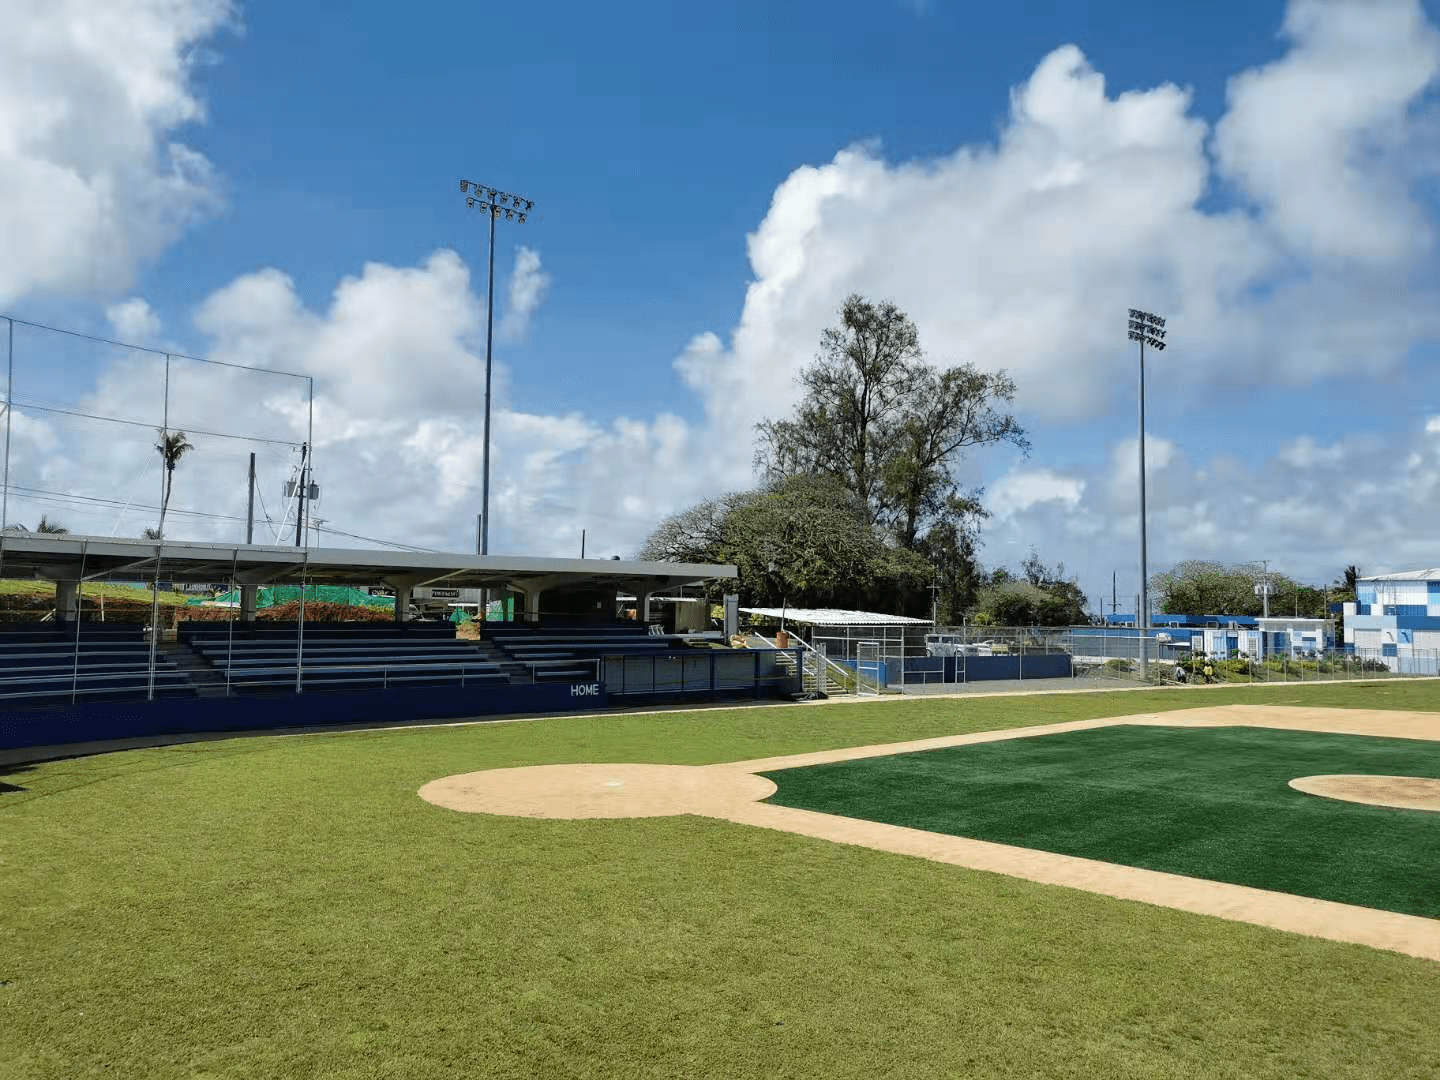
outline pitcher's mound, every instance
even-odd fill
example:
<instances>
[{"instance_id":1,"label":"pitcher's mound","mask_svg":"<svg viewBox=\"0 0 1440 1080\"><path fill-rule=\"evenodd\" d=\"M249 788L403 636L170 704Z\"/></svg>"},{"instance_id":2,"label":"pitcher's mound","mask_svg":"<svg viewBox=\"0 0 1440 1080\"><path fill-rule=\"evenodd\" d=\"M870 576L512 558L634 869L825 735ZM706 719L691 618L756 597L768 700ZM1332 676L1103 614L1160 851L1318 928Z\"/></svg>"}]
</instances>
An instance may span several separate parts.
<instances>
[{"instance_id":1,"label":"pitcher's mound","mask_svg":"<svg viewBox=\"0 0 1440 1080\"><path fill-rule=\"evenodd\" d=\"M1406 776L1347 774L1304 776L1290 781L1289 786L1299 791L1332 799L1396 808L1440 811L1440 779Z\"/></svg>"},{"instance_id":2,"label":"pitcher's mound","mask_svg":"<svg viewBox=\"0 0 1440 1080\"><path fill-rule=\"evenodd\" d=\"M729 766L688 766L625 764L570 764L499 769L451 776L423 785L418 794L433 804L467 812L554 819L627 818L693 814L723 816L723 812L738 805L765 799L777 790L772 781Z\"/></svg>"}]
</instances>

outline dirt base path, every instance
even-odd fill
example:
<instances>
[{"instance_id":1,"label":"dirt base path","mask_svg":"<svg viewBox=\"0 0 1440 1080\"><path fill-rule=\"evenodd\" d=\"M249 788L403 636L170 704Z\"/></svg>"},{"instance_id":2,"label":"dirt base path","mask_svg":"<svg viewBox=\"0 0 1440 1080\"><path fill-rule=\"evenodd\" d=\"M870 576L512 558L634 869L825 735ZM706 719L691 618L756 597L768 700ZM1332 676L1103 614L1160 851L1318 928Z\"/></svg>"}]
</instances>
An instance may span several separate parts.
<instances>
[{"instance_id":1,"label":"dirt base path","mask_svg":"<svg viewBox=\"0 0 1440 1080\"><path fill-rule=\"evenodd\" d=\"M1288 785L1295 790L1337 800L1396 808L1440 811L1440 779L1408 776L1394 776L1359 774L1340 774L1303 777L1291 780Z\"/></svg>"},{"instance_id":2,"label":"dirt base path","mask_svg":"<svg viewBox=\"0 0 1440 1080\"><path fill-rule=\"evenodd\" d=\"M994 731L704 766L585 764L491 770L443 778L420 788L422 798L459 811L548 818L638 817L692 814L850 844L1132 900L1440 961L1440 921L1288 894L763 803L776 786L758 773L816 764L1127 724L1190 727L1251 726L1440 741L1440 714L1244 705L1234 705ZM1314 794L1382 804L1402 787L1414 796L1416 778L1384 778L1389 784L1346 788L1346 796L1299 787Z\"/></svg>"}]
</instances>

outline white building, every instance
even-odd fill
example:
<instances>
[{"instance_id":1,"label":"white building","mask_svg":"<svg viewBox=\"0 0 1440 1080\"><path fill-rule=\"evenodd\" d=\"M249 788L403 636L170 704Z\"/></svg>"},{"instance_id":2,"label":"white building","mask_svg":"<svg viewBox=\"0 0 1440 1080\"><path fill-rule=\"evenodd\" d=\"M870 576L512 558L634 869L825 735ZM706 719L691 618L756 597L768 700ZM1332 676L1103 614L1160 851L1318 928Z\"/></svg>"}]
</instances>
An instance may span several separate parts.
<instances>
[{"instance_id":1,"label":"white building","mask_svg":"<svg viewBox=\"0 0 1440 1080\"><path fill-rule=\"evenodd\" d=\"M1253 658L1308 657L1333 649L1336 643L1333 619L1281 617L1266 618L1252 617L1245 619L1230 619L1228 625L1209 626L1189 631L1192 651L1218 658L1232 658L1243 654Z\"/></svg>"},{"instance_id":2,"label":"white building","mask_svg":"<svg viewBox=\"0 0 1440 1080\"><path fill-rule=\"evenodd\" d=\"M1360 578L1357 584L1357 602L1345 604L1345 642L1358 654L1378 658L1393 671L1414 674L1437 674L1437 659L1440 655L1440 567Z\"/></svg>"}]
</instances>

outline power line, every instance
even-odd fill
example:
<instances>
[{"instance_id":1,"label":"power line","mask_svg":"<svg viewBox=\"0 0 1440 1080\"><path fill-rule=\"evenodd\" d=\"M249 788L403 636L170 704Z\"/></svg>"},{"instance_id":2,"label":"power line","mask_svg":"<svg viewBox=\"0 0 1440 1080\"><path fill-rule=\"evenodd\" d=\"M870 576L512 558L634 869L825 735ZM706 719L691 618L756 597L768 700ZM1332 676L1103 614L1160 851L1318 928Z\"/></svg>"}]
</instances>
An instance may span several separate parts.
<instances>
[{"instance_id":1,"label":"power line","mask_svg":"<svg viewBox=\"0 0 1440 1080\"><path fill-rule=\"evenodd\" d=\"M272 374L308 380L311 376L287 371L193 356L186 354L122 342L82 332L29 321L0 313L0 318L14 324L134 351L249 371Z\"/></svg>"},{"instance_id":2,"label":"power line","mask_svg":"<svg viewBox=\"0 0 1440 1080\"><path fill-rule=\"evenodd\" d=\"M316 524L312 522L309 527L320 532L331 533L399 549L424 553L447 554L439 549L434 549L371 537Z\"/></svg>"},{"instance_id":3,"label":"power line","mask_svg":"<svg viewBox=\"0 0 1440 1080\"><path fill-rule=\"evenodd\" d=\"M78 506L88 503L109 507L129 508L144 511L159 511L159 505L140 504L111 498L84 495L70 492L58 492L12 484L9 489L19 497L38 502L47 502L55 505ZM220 520L243 521L241 516L191 510L186 510L171 507L169 513Z\"/></svg>"},{"instance_id":4,"label":"power line","mask_svg":"<svg viewBox=\"0 0 1440 1080\"><path fill-rule=\"evenodd\" d=\"M154 423L101 415L31 402L14 402L15 407L102 421L124 425L157 429L162 427ZM186 427L186 433L193 435L232 439L245 442L256 442L284 446L292 448L300 444L294 441L211 431ZM179 425L170 425L174 429L179 430Z\"/></svg>"},{"instance_id":5,"label":"power line","mask_svg":"<svg viewBox=\"0 0 1440 1080\"><path fill-rule=\"evenodd\" d=\"M28 501L68 507L77 507L87 503L110 507L119 507L147 511L158 511L159 507L155 505L128 503L115 499L12 485L11 489L18 497ZM438 554L445 554L439 550L368 536L326 526L311 525L318 531L331 533L399 549ZM183 509L172 507L168 513L217 520L243 522L246 518L236 515ZM267 525L274 523L268 511L264 511Z\"/></svg>"}]
</instances>

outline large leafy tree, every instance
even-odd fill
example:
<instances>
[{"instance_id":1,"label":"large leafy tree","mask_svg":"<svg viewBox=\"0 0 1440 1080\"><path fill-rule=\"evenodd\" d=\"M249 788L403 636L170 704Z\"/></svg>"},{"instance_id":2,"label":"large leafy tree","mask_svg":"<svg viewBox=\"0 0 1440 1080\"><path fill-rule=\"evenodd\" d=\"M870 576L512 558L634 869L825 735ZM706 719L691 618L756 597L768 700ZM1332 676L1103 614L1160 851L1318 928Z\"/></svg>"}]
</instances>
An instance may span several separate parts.
<instances>
[{"instance_id":1,"label":"large leafy tree","mask_svg":"<svg viewBox=\"0 0 1440 1080\"><path fill-rule=\"evenodd\" d=\"M868 520L863 502L832 477L800 475L778 479L761 489L714 498L664 520L651 536L640 554L647 559L732 563L740 570L736 588L744 603L765 606L829 606L849 608L908 607L926 603L932 570L922 557L891 545Z\"/></svg>"},{"instance_id":2,"label":"large leafy tree","mask_svg":"<svg viewBox=\"0 0 1440 1080\"><path fill-rule=\"evenodd\" d=\"M984 373L967 364L939 371L925 361L914 322L892 302L874 303L853 294L841 306L839 324L822 332L819 355L800 375L803 397L791 418L766 420L757 426L756 461L765 475L764 488L707 501L661 523L643 550L647 558L730 562L741 568L740 593L748 603L823 605L929 615L933 603L943 621L956 621L974 602L980 582L974 546L985 515L978 491L961 491L954 470L968 449L1007 442L1028 451L1024 430L1008 411L1016 386L1004 372Z\"/></svg>"},{"instance_id":3,"label":"large leafy tree","mask_svg":"<svg viewBox=\"0 0 1440 1080\"><path fill-rule=\"evenodd\" d=\"M1089 623L1084 594L1072 577L1067 577L1063 561L1052 568L1043 563L1033 550L1021 566L1022 573L1017 576L1002 568L996 569L979 591L975 606L982 623L1006 626L1067 626Z\"/></svg>"},{"instance_id":4,"label":"large leafy tree","mask_svg":"<svg viewBox=\"0 0 1440 1080\"><path fill-rule=\"evenodd\" d=\"M925 362L914 322L892 302L875 303L853 294L841 305L839 326L824 330L817 359L800 374L804 395L792 418L767 420L758 425L757 462L772 480L801 474L834 477L860 501L868 520L884 527L901 549L917 550L921 537L936 524L947 521L973 532L979 517L978 493L961 494L953 471L968 449L1007 442L1028 451L1025 431L1008 411L1017 388L1006 372L983 372L966 363L940 371Z\"/></svg>"},{"instance_id":5,"label":"large leafy tree","mask_svg":"<svg viewBox=\"0 0 1440 1080\"><path fill-rule=\"evenodd\" d=\"M983 574L978 565L975 548L977 530L974 526L984 514L981 510L967 515L957 507L955 513L937 522L916 542L915 551L933 570L933 614L940 625L958 625L966 614L975 606L983 580Z\"/></svg>"}]
</instances>

